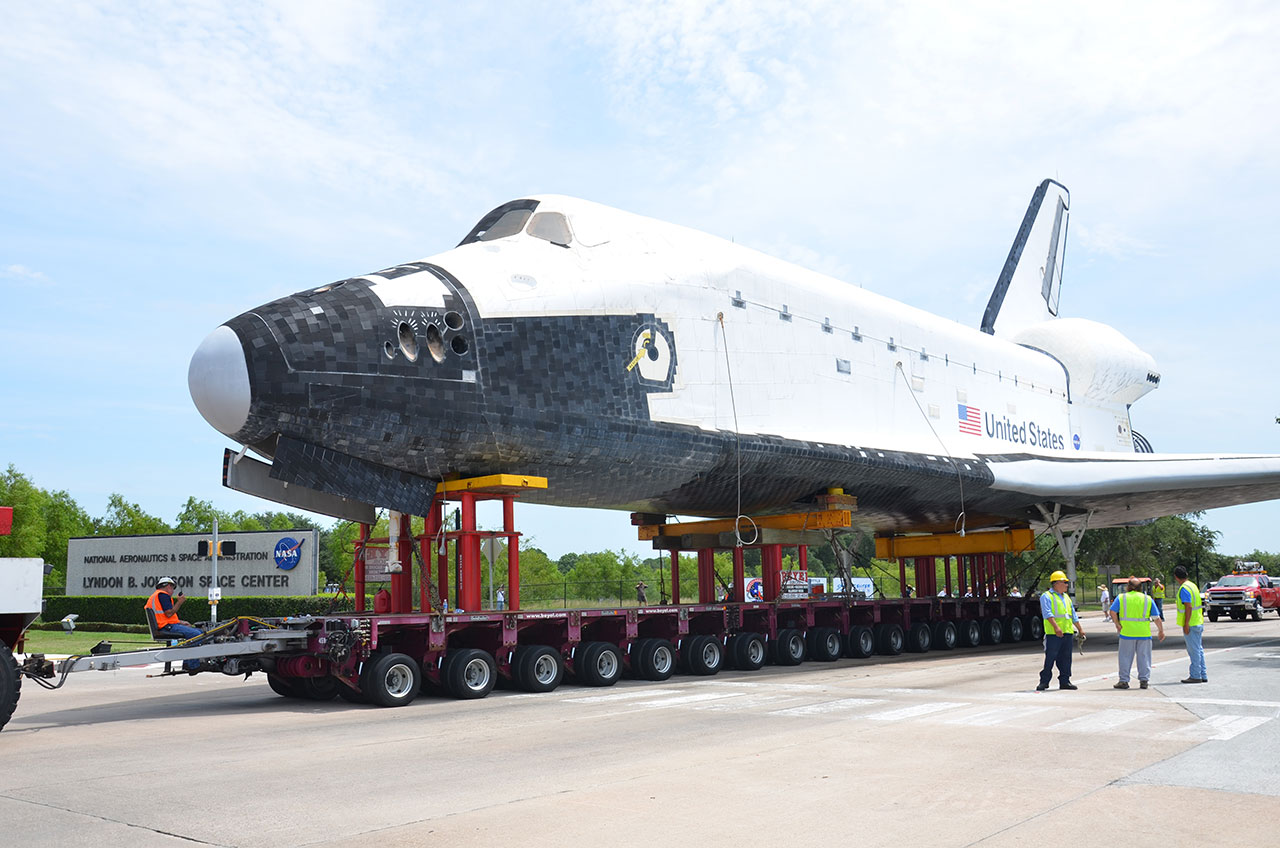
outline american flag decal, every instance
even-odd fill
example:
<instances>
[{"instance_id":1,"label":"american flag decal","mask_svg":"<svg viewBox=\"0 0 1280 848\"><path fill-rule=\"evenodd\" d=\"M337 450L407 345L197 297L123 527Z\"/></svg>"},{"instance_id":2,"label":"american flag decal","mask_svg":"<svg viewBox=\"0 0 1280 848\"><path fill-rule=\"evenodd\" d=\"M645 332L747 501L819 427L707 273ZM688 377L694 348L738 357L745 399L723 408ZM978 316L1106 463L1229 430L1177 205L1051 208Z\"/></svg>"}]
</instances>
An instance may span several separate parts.
<instances>
[{"instance_id":1,"label":"american flag decal","mask_svg":"<svg viewBox=\"0 0 1280 848\"><path fill-rule=\"evenodd\" d=\"M958 426L960 432L977 436L981 436L981 412L979 408L962 404L958 404Z\"/></svg>"}]
</instances>

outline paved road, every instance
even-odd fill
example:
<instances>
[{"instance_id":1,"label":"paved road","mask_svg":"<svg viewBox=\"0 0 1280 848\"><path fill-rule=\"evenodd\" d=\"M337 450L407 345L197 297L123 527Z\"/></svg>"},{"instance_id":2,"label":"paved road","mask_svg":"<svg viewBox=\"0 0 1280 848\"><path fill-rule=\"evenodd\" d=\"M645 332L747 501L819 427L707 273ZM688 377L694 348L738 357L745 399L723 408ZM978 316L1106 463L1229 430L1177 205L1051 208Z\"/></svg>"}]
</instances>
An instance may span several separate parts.
<instances>
[{"instance_id":1,"label":"paved road","mask_svg":"<svg viewBox=\"0 0 1280 848\"><path fill-rule=\"evenodd\" d=\"M1188 669L1179 635L1157 648L1152 690L1115 691L1115 635L1093 614L1088 652L1076 664L1077 692L1033 692L1040 660L1036 644L776 669L650 683L626 681L605 691L566 685L548 696L499 691L478 703L424 698L400 710L284 700L272 694L261 677L146 679L144 670L78 674L56 693L26 685L18 713L0 737L0 836L5 846L365 846L575 845L649 846L682 840L707 845L817 844L995 846L1070 842L1181 845L1191 840L1170 827L1176 815L1216 824L1196 836L1198 845L1243 844L1271 831L1280 794L1280 618L1210 625L1206 643L1210 685L1180 685Z\"/></svg>"}]
</instances>

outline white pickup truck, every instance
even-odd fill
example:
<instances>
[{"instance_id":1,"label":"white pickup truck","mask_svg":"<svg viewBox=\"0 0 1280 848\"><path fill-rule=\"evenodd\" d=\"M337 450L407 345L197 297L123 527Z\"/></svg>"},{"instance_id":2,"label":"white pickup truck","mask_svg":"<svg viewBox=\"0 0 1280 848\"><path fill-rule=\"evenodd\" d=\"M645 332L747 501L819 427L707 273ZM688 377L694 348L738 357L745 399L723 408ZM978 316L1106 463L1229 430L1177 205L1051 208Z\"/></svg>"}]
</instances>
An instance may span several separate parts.
<instances>
[{"instance_id":1,"label":"white pickup truck","mask_svg":"<svg viewBox=\"0 0 1280 848\"><path fill-rule=\"evenodd\" d=\"M19 644L26 629L42 611L44 561L37 558L0 558L0 728L4 727L15 710L20 694L21 678L13 652Z\"/></svg>"}]
</instances>

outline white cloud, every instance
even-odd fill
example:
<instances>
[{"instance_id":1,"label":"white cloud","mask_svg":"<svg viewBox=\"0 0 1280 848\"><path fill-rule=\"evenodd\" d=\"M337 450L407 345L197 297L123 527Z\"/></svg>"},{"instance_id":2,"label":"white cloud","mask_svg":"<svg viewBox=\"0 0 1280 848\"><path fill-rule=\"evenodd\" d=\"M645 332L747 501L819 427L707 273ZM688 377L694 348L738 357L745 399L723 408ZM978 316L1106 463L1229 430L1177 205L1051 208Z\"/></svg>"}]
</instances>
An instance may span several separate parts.
<instances>
[{"instance_id":1,"label":"white cloud","mask_svg":"<svg viewBox=\"0 0 1280 848\"><path fill-rule=\"evenodd\" d=\"M19 264L13 264L0 268L0 278L14 280L23 283L43 285L50 285L52 282L45 273L31 269Z\"/></svg>"}]
</instances>

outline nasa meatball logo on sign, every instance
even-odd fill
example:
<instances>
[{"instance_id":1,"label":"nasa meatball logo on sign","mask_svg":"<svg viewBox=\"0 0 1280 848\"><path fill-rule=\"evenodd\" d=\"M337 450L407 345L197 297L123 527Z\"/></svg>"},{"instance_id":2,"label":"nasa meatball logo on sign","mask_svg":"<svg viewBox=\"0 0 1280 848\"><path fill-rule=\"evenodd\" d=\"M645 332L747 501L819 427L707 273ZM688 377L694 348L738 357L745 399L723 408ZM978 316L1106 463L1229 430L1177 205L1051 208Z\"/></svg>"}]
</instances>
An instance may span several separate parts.
<instances>
[{"instance_id":1,"label":"nasa meatball logo on sign","mask_svg":"<svg viewBox=\"0 0 1280 848\"><path fill-rule=\"evenodd\" d=\"M286 537L279 540L274 550L274 559L278 568L284 570L291 570L300 562L300 549L303 541Z\"/></svg>"}]
</instances>

